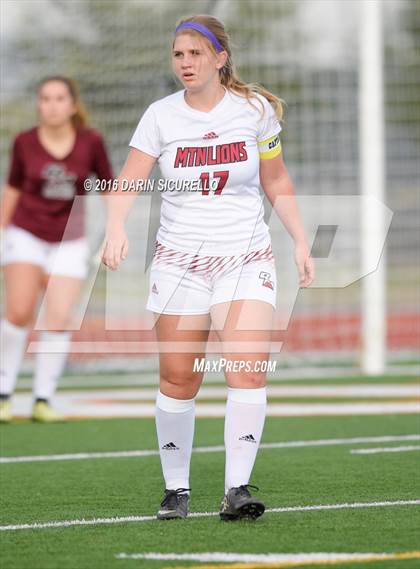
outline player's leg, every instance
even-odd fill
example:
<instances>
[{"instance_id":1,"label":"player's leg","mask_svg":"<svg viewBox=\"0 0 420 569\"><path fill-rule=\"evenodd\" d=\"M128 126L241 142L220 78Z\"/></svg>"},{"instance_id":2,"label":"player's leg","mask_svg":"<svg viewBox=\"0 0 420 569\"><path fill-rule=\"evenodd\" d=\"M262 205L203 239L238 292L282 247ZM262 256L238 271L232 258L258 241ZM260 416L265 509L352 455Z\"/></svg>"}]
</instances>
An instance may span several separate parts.
<instances>
[{"instance_id":1,"label":"player's leg","mask_svg":"<svg viewBox=\"0 0 420 569\"><path fill-rule=\"evenodd\" d=\"M42 270L40 266L27 263L9 263L4 268L5 298L5 311L1 323L1 339L0 358L1 362L0 381L0 421L8 422L11 418L10 397L14 391L18 374L25 352L28 334L32 325L41 286Z\"/></svg>"},{"instance_id":2,"label":"player's leg","mask_svg":"<svg viewBox=\"0 0 420 569\"><path fill-rule=\"evenodd\" d=\"M159 343L160 375L160 389L157 396L156 407L156 424L163 475L165 480L165 495L158 513L158 519L185 518L188 512L189 492L189 470L194 432L195 412L195 397L202 381L203 373L194 370L194 360L204 356L210 326L209 309L211 289L205 276L188 268L194 257L165 248L158 243L150 272L150 290L146 308L155 313L157 339Z\"/></svg>"},{"instance_id":3,"label":"player's leg","mask_svg":"<svg viewBox=\"0 0 420 569\"><path fill-rule=\"evenodd\" d=\"M44 290L42 330L38 339L42 343L40 351L36 355L36 361L33 391L34 400L33 417L36 421L47 422L63 420L50 405L50 401L54 394L68 358L71 342L72 316L79 297L85 275L87 271L87 242L83 239L48 245L48 253L46 269L43 279Z\"/></svg>"},{"instance_id":4,"label":"player's leg","mask_svg":"<svg viewBox=\"0 0 420 569\"><path fill-rule=\"evenodd\" d=\"M225 473L225 496L221 514L222 519L235 519L246 516L257 517L263 513L264 505L250 496L248 486L262 435L266 412L266 374L263 362L267 362L270 351L271 327L274 309L272 305L258 300L238 300L230 303L219 304L212 307L212 316L215 327L220 328L217 333L224 347L223 356L229 362L225 370L225 374L228 386L228 392L225 421L225 446L226 450Z\"/></svg>"},{"instance_id":5,"label":"player's leg","mask_svg":"<svg viewBox=\"0 0 420 569\"><path fill-rule=\"evenodd\" d=\"M157 316L157 321L155 326L158 342L173 344L174 352L161 351L159 355L160 369L160 390L167 396L181 400L194 398L199 390L204 372L194 371L194 359L204 357L210 326L210 314L194 315L172 315L162 314Z\"/></svg>"},{"instance_id":6,"label":"player's leg","mask_svg":"<svg viewBox=\"0 0 420 569\"><path fill-rule=\"evenodd\" d=\"M250 479L261 437L265 420L266 408L266 374L262 363L268 359L270 351L271 335L276 293L276 273L273 258L264 260L254 261L227 272L216 280L213 296L211 302L211 313L213 324L223 345L222 352L228 363L225 372L228 388L228 393L225 422L225 441L226 451L225 474L225 497L221 512L222 519L236 519L243 516L234 514L236 506L240 507L240 512L255 517L263 512L264 506L250 496L247 486ZM229 508L229 502L234 503L235 507Z\"/></svg>"},{"instance_id":7,"label":"player's leg","mask_svg":"<svg viewBox=\"0 0 420 569\"><path fill-rule=\"evenodd\" d=\"M63 419L51 406L51 400L54 395L68 357L71 341L71 331L68 329L71 323L71 317L81 289L82 279L58 275L44 275L44 285L45 293L44 300L43 329L39 336L39 340L42 344L36 356L33 390L34 405L33 410L33 419L42 422L50 422Z\"/></svg>"},{"instance_id":8,"label":"player's leg","mask_svg":"<svg viewBox=\"0 0 420 569\"><path fill-rule=\"evenodd\" d=\"M204 373L194 370L195 359L204 357L210 322L209 314L186 316L157 314L156 330L158 342L166 346L170 343L174 350L169 353L161 349L159 357L160 363L160 387L156 403L156 424L160 456L165 484L165 495L158 513L158 519L171 519L185 517L188 513L189 491L189 474L195 423L195 397L200 387ZM178 326L182 317L182 329Z\"/></svg>"}]
</instances>

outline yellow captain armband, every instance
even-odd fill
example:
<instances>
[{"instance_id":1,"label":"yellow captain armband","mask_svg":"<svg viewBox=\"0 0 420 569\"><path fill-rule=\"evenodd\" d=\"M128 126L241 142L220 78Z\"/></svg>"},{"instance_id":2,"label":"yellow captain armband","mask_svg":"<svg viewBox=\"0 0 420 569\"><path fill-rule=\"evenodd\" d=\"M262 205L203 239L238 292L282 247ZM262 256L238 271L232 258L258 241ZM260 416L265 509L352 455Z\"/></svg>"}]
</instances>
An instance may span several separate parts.
<instances>
[{"instance_id":1,"label":"yellow captain armband","mask_svg":"<svg viewBox=\"0 0 420 569\"><path fill-rule=\"evenodd\" d=\"M269 159L273 158L281 153L281 147L280 132L275 135L263 141L258 142L258 148L260 159Z\"/></svg>"}]
</instances>

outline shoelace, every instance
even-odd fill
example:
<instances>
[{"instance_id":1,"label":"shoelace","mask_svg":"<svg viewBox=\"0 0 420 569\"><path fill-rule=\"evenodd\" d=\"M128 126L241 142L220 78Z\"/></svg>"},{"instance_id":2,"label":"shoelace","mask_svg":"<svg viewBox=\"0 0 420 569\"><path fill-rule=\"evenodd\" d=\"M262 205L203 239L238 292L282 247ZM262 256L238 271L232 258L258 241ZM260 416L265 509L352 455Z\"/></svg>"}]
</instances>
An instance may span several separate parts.
<instances>
[{"instance_id":1,"label":"shoelace","mask_svg":"<svg viewBox=\"0 0 420 569\"><path fill-rule=\"evenodd\" d=\"M191 490L190 488L179 488L176 490L165 490L166 494L164 498L161 503L161 507L165 507L167 506L172 509L177 507L176 506L178 505L178 500L181 495Z\"/></svg>"},{"instance_id":2,"label":"shoelace","mask_svg":"<svg viewBox=\"0 0 420 569\"><path fill-rule=\"evenodd\" d=\"M241 495L250 496L249 488L259 491L259 487L250 484L246 484L238 487L235 493L235 495Z\"/></svg>"}]
</instances>

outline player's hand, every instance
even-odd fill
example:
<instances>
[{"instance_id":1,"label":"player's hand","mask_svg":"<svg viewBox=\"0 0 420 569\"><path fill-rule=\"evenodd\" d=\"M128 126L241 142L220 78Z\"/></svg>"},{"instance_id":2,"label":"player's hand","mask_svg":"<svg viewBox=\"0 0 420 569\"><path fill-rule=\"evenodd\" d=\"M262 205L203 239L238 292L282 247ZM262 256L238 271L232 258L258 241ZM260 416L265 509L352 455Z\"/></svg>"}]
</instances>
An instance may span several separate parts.
<instances>
[{"instance_id":1,"label":"player's hand","mask_svg":"<svg viewBox=\"0 0 420 569\"><path fill-rule=\"evenodd\" d=\"M119 266L122 260L126 258L128 253L129 243L124 228L113 228L107 231L102 247L101 258L103 264L112 270L116 270Z\"/></svg>"},{"instance_id":2,"label":"player's hand","mask_svg":"<svg viewBox=\"0 0 420 569\"><path fill-rule=\"evenodd\" d=\"M306 243L295 243L295 260L297 267L299 275L299 287L304 288L309 287L313 281L315 276L315 268L313 259L310 255L310 250Z\"/></svg>"}]
</instances>

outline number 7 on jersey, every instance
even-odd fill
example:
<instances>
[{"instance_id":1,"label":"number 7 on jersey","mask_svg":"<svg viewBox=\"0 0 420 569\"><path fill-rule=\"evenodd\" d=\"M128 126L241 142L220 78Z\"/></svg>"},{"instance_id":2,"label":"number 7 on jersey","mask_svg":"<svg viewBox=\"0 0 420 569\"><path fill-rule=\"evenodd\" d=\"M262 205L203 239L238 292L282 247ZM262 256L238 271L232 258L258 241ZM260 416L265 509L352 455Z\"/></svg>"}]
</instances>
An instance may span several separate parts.
<instances>
[{"instance_id":1,"label":"number 7 on jersey","mask_svg":"<svg viewBox=\"0 0 420 569\"><path fill-rule=\"evenodd\" d=\"M227 182L229 175L229 171L215 171L212 176L219 179L217 186L214 192L215 195L220 195ZM209 195L209 182L210 172L203 172L200 176L202 191L202 195Z\"/></svg>"}]
</instances>

